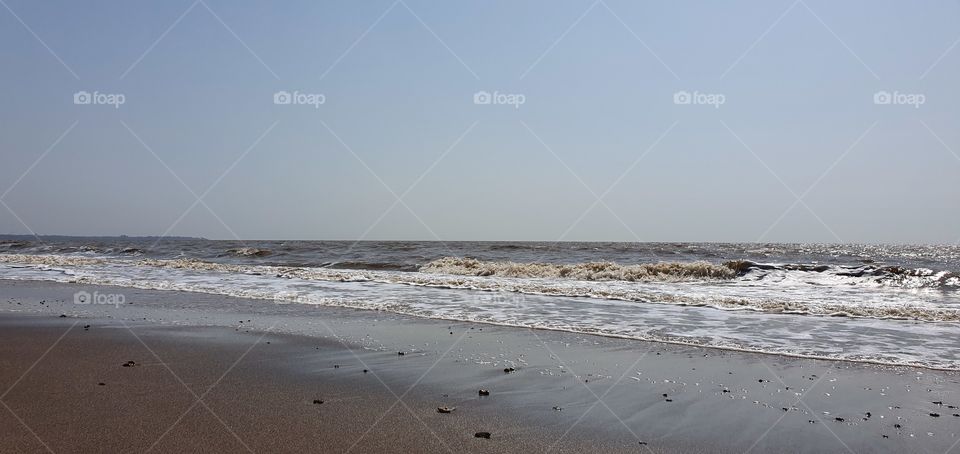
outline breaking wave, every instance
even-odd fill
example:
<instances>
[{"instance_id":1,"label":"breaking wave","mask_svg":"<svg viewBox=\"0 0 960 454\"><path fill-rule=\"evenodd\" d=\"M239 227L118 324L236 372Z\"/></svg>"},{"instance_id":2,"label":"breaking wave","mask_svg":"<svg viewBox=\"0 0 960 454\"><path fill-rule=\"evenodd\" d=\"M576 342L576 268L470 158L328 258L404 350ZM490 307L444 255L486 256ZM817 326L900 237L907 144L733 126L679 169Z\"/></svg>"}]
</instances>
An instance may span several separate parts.
<instances>
[{"instance_id":1,"label":"breaking wave","mask_svg":"<svg viewBox=\"0 0 960 454\"><path fill-rule=\"evenodd\" d=\"M0 263L43 270L64 271L76 282L153 287L156 277L142 270L166 269L201 274L204 289L216 287L215 293L233 294L233 290L217 283L217 273L310 281L350 282L373 282L439 288L505 292L518 294L617 300L630 302L709 307L731 311L918 320L933 322L960 322L960 306L953 297L930 298L960 286L960 279L955 273L873 266L851 267L816 265L772 265L741 261L715 265L703 262L620 265L608 263L590 263L563 265L533 263L483 262L471 259L446 258L432 262L416 272L370 269L346 269L217 263L193 259L105 259L76 256L0 254ZM106 278L121 272L124 279Z\"/></svg>"},{"instance_id":2,"label":"breaking wave","mask_svg":"<svg viewBox=\"0 0 960 454\"><path fill-rule=\"evenodd\" d=\"M738 276L737 268L731 265L717 265L705 262L639 264L635 265L622 265L611 262L593 262L570 264L499 262L484 261L470 258L445 257L431 262L420 268L420 272L425 273L471 276L495 276L517 278L560 278L587 281L618 281L639 282L662 281L682 281L712 279L731 279Z\"/></svg>"}]
</instances>

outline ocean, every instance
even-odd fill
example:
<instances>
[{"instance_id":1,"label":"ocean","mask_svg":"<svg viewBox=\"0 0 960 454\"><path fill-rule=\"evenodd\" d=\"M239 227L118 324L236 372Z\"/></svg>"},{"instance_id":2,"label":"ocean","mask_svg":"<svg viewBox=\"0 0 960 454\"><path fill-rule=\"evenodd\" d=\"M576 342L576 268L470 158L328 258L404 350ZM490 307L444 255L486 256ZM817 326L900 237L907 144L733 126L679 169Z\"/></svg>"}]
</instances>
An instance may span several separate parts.
<instances>
[{"instance_id":1,"label":"ocean","mask_svg":"<svg viewBox=\"0 0 960 454\"><path fill-rule=\"evenodd\" d=\"M333 306L398 313L421 317L563 331L803 357L960 370L960 245L894 245L661 243L313 241L219 241L199 239L97 238L0 239L0 279L39 280L199 292L265 300L264 304L283 304L302 309L302 317L317 317L316 306Z\"/></svg>"}]
</instances>

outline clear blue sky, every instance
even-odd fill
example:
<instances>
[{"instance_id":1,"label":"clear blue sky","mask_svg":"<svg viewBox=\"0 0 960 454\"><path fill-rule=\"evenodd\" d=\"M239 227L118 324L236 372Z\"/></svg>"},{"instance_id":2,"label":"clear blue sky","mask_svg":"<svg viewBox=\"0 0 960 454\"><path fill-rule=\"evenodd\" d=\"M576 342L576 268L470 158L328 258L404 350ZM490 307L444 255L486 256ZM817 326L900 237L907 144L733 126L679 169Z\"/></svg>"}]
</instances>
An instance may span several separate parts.
<instances>
[{"instance_id":1,"label":"clear blue sky","mask_svg":"<svg viewBox=\"0 0 960 454\"><path fill-rule=\"evenodd\" d=\"M227 238L519 240L918 242L949 243L960 241L960 91L960 2L821 1L686 2L580 1L224 1L96 2L3 0L0 6L0 172L0 233L182 235ZM274 104L274 92L323 94L323 105ZM74 104L75 92L124 95L122 106ZM477 91L523 95L523 105L474 104ZM676 92L723 95L722 106L674 103ZM923 105L874 104L878 92L923 95Z\"/></svg>"}]
</instances>

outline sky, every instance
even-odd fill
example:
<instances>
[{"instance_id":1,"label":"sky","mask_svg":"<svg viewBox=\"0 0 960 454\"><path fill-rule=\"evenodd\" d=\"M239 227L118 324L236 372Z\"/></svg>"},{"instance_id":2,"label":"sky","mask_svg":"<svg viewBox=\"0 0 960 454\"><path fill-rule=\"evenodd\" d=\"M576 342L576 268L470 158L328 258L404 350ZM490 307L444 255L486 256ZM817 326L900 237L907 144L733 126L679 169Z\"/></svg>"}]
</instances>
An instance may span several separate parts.
<instances>
[{"instance_id":1,"label":"sky","mask_svg":"<svg viewBox=\"0 0 960 454\"><path fill-rule=\"evenodd\" d=\"M227 239L318 239L948 243L960 242L960 28L960 2L829 1L643 2L618 0L449 2L410 0L253 2L232 0L60 1L0 0L0 233L87 235L172 235Z\"/></svg>"}]
</instances>

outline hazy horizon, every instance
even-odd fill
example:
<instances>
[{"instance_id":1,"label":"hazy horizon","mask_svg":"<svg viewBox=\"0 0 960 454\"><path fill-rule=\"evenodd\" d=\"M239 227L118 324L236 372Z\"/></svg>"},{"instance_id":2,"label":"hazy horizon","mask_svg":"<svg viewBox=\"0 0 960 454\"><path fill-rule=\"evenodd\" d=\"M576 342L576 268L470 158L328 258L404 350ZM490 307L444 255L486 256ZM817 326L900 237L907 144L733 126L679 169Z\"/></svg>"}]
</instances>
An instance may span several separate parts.
<instances>
[{"instance_id":1,"label":"hazy horizon","mask_svg":"<svg viewBox=\"0 0 960 454\"><path fill-rule=\"evenodd\" d=\"M23 235L108 236L183 236L215 239L336 240L680 242L954 244L960 242L960 115L959 1L924 4L806 1L681 4L638 4L619 0L445 4L413 0L266 3L195 0L144 4L1 1L0 50L5 60L0 107L0 232Z\"/></svg>"}]
</instances>

